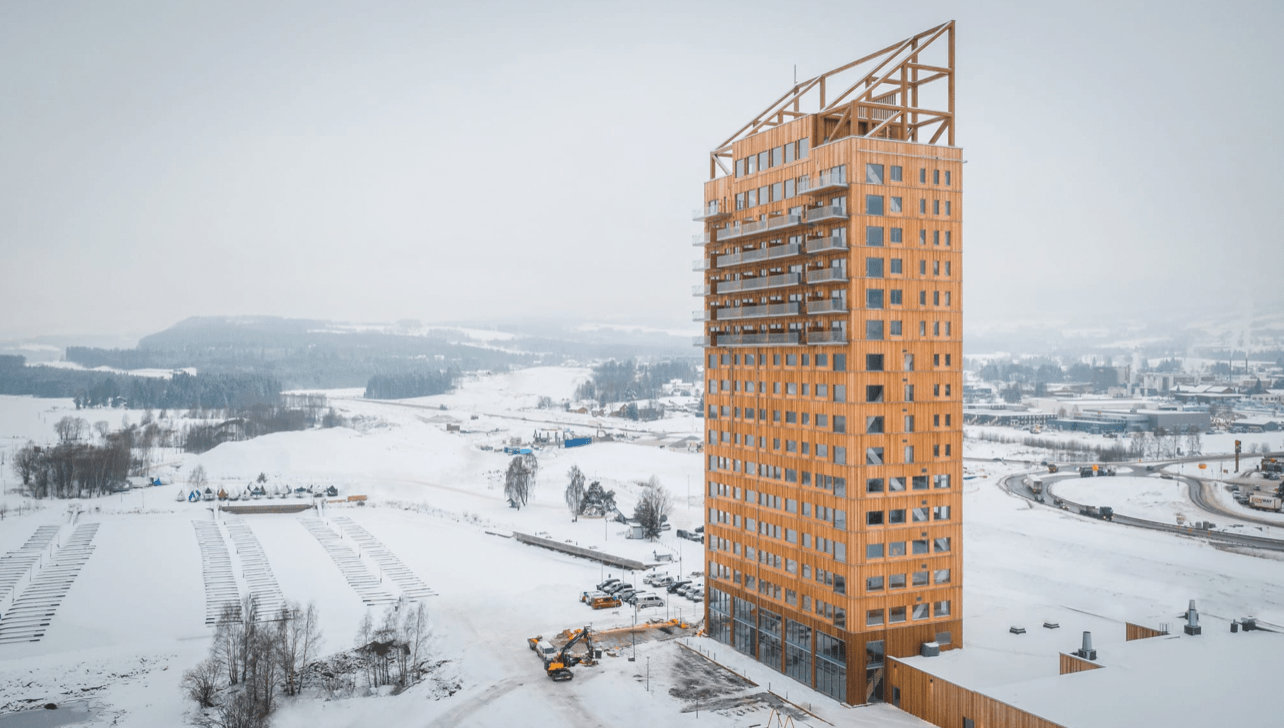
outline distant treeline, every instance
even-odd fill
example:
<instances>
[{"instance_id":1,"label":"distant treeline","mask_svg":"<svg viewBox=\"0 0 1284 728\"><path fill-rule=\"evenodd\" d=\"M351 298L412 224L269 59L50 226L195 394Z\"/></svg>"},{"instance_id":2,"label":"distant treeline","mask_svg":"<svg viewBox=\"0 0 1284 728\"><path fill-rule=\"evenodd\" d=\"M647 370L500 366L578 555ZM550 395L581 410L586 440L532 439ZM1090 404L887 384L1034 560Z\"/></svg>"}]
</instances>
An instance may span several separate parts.
<instances>
[{"instance_id":1,"label":"distant treeline","mask_svg":"<svg viewBox=\"0 0 1284 728\"><path fill-rule=\"evenodd\" d=\"M406 372L373 375L368 381L364 396L368 399L401 399L419 397L445 393L452 389L457 378L457 372L450 370L440 371Z\"/></svg>"},{"instance_id":2,"label":"distant treeline","mask_svg":"<svg viewBox=\"0 0 1284 728\"><path fill-rule=\"evenodd\" d=\"M171 378L133 376L121 374L74 370L43 366L25 366L25 358L21 356L0 356L0 394L31 395L42 397L73 398L78 408L129 406L136 409L236 409L258 404L276 404L282 387L273 377L257 374L199 374L176 373Z\"/></svg>"},{"instance_id":3,"label":"distant treeline","mask_svg":"<svg viewBox=\"0 0 1284 728\"><path fill-rule=\"evenodd\" d=\"M593 368L591 379L577 387L575 398L596 400L602 407L610 403L653 399L661 396L663 384L676 379L692 383L700 378L697 370L698 359L683 359L666 361L650 364L639 364L631 359L624 361L608 361Z\"/></svg>"}]
</instances>

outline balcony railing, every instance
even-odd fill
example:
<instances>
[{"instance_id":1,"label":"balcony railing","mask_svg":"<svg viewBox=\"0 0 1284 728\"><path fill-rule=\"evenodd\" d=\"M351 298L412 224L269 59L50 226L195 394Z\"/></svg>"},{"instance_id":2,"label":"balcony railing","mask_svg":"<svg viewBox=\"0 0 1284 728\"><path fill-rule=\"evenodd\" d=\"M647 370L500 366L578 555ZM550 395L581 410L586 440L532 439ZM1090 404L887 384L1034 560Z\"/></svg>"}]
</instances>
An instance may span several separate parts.
<instances>
[{"instance_id":1,"label":"balcony railing","mask_svg":"<svg viewBox=\"0 0 1284 728\"><path fill-rule=\"evenodd\" d=\"M716 201L710 203L703 208L699 208L693 211L693 221L710 221L724 218L730 214L729 210L724 210Z\"/></svg>"},{"instance_id":2,"label":"balcony railing","mask_svg":"<svg viewBox=\"0 0 1284 728\"><path fill-rule=\"evenodd\" d=\"M799 192L805 194L813 194L836 190L847 189L848 184L844 173L835 173L826 171L809 178L804 184L800 185Z\"/></svg>"},{"instance_id":3,"label":"balcony railing","mask_svg":"<svg viewBox=\"0 0 1284 728\"><path fill-rule=\"evenodd\" d=\"M711 313L707 309L702 311L694 311L692 321L702 322L700 321L707 322L712 320Z\"/></svg>"},{"instance_id":4,"label":"balcony railing","mask_svg":"<svg viewBox=\"0 0 1284 728\"><path fill-rule=\"evenodd\" d=\"M782 345L798 345L800 341L799 332L784 332L778 333L743 334L726 334L718 335L716 341L717 346L736 347Z\"/></svg>"},{"instance_id":5,"label":"balcony railing","mask_svg":"<svg viewBox=\"0 0 1284 728\"><path fill-rule=\"evenodd\" d=\"M770 276L718 282L716 288L716 293L721 294L797 285L801 282L801 275L797 273L786 273Z\"/></svg>"},{"instance_id":6,"label":"balcony railing","mask_svg":"<svg viewBox=\"0 0 1284 728\"><path fill-rule=\"evenodd\" d=\"M708 296L711 292L711 286L707 284L702 285L697 285L693 287L693 295L698 296Z\"/></svg>"},{"instance_id":7,"label":"balcony railing","mask_svg":"<svg viewBox=\"0 0 1284 728\"><path fill-rule=\"evenodd\" d=\"M725 255L717 256L715 265L720 268L729 266L793 256L800 254L801 250L799 244L789 244L785 245L774 246Z\"/></svg>"},{"instance_id":8,"label":"balcony railing","mask_svg":"<svg viewBox=\"0 0 1284 728\"><path fill-rule=\"evenodd\" d=\"M811 301L807 303L806 311L808 315L831 313L849 313L846 298L831 298L818 301Z\"/></svg>"},{"instance_id":9,"label":"balcony railing","mask_svg":"<svg viewBox=\"0 0 1284 728\"><path fill-rule=\"evenodd\" d=\"M847 336L845 330L830 330L826 331L812 331L807 333L807 343L811 345L822 345L843 344L847 344Z\"/></svg>"},{"instance_id":10,"label":"balcony railing","mask_svg":"<svg viewBox=\"0 0 1284 728\"><path fill-rule=\"evenodd\" d=\"M712 236L707 232L705 233L695 234L692 238L692 246L702 247L708 244L712 241Z\"/></svg>"},{"instance_id":11,"label":"balcony railing","mask_svg":"<svg viewBox=\"0 0 1284 728\"><path fill-rule=\"evenodd\" d=\"M706 336L697 336L693 338L693 346L703 347L707 347L711 345L710 337Z\"/></svg>"},{"instance_id":12,"label":"balcony railing","mask_svg":"<svg viewBox=\"0 0 1284 728\"><path fill-rule=\"evenodd\" d=\"M807 253L811 254L832 251L847 251L849 248L845 239L831 236L808 240L806 244L806 249Z\"/></svg>"},{"instance_id":13,"label":"balcony railing","mask_svg":"<svg viewBox=\"0 0 1284 728\"><path fill-rule=\"evenodd\" d=\"M720 321L794 315L802 315L800 303L795 302L787 303L750 306L732 307L717 309L716 320Z\"/></svg>"},{"instance_id":14,"label":"balcony railing","mask_svg":"<svg viewBox=\"0 0 1284 728\"><path fill-rule=\"evenodd\" d=\"M717 240L724 241L744 236L783 229L804 224L803 219L797 215L787 214L768 218L763 220L743 223L736 223L718 231Z\"/></svg>"},{"instance_id":15,"label":"balcony railing","mask_svg":"<svg viewBox=\"0 0 1284 728\"><path fill-rule=\"evenodd\" d=\"M840 282L848 281L847 269L843 268L835 268L831 267L827 268L807 271L807 283Z\"/></svg>"},{"instance_id":16,"label":"balcony railing","mask_svg":"<svg viewBox=\"0 0 1284 728\"><path fill-rule=\"evenodd\" d=\"M848 216L845 206L839 205L826 205L818 207L805 209L806 222L811 223L825 220L838 219L847 220Z\"/></svg>"},{"instance_id":17,"label":"balcony railing","mask_svg":"<svg viewBox=\"0 0 1284 728\"><path fill-rule=\"evenodd\" d=\"M694 261L692 269L694 271L707 271L710 267L708 258L704 258L706 259Z\"/></svg>"}]
</instances>

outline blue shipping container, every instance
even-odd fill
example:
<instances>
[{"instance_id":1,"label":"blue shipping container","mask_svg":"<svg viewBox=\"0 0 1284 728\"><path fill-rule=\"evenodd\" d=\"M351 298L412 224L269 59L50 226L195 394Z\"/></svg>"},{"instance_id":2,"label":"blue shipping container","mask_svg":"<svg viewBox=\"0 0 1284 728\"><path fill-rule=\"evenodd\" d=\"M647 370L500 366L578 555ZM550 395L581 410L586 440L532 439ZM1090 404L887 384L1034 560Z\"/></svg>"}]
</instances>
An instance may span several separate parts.
<instances>
[{"instance_id":1,"label":"blue shipping container","mask_svg":"<svg viewBox=\"0 0 1284 728\"><path fill-rule=\"evenodd\" d=\"M583 437L579 438L568 438L563 441L564 448L571 448L591 444L593 438L589 437Z\"/></svg>"}]
</instances>

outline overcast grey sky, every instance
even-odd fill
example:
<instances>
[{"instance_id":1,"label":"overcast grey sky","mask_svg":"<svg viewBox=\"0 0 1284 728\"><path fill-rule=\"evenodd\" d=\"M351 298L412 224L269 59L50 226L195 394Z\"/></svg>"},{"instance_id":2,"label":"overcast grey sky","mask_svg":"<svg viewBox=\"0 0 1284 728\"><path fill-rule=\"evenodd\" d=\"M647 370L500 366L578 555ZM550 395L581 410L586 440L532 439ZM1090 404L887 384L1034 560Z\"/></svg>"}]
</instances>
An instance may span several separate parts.
<instances>
[{"instance_id":1,"label":"overcast grey sky","mask_svg":"<svg viewBox=\"0 0 1284 728\"><path fill-rule=\"evenodd\" d=\"M1284 250L1278 218L1284 157L1277 128L1284 108L1276 35L1284 17L1282 2L1028 3L686 2L641 3L11 2L0 4L0 244L3 249L0 335L154 332L190 315L257 314L373 321L563 316L693 326L691 209L699 205L709 150L790 87L794 63L804 79L951 18L958 20L958 142L965 150L965 311L969 325L1192 305L1280 306Z\"/></svg>"}]
</instances>

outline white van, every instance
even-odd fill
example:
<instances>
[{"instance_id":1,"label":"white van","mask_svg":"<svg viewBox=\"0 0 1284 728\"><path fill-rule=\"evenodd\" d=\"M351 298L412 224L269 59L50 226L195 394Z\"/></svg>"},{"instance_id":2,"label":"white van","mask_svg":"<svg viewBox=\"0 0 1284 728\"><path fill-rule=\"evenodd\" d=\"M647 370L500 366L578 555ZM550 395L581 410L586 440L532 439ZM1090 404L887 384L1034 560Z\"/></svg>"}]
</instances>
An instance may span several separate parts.
<instances>
[{"instance_id":1,"label":"white van","mask_svg":"<svg viewBox=\"0 0 1284 728\"><path fill-rule=\"evenodd\" d=\"M636 601L634 605L637 609L641 609L655 607L664 606L665 603L663 599L657 595L651 594L640 596Z\"/></svg>"}]
</instances>

